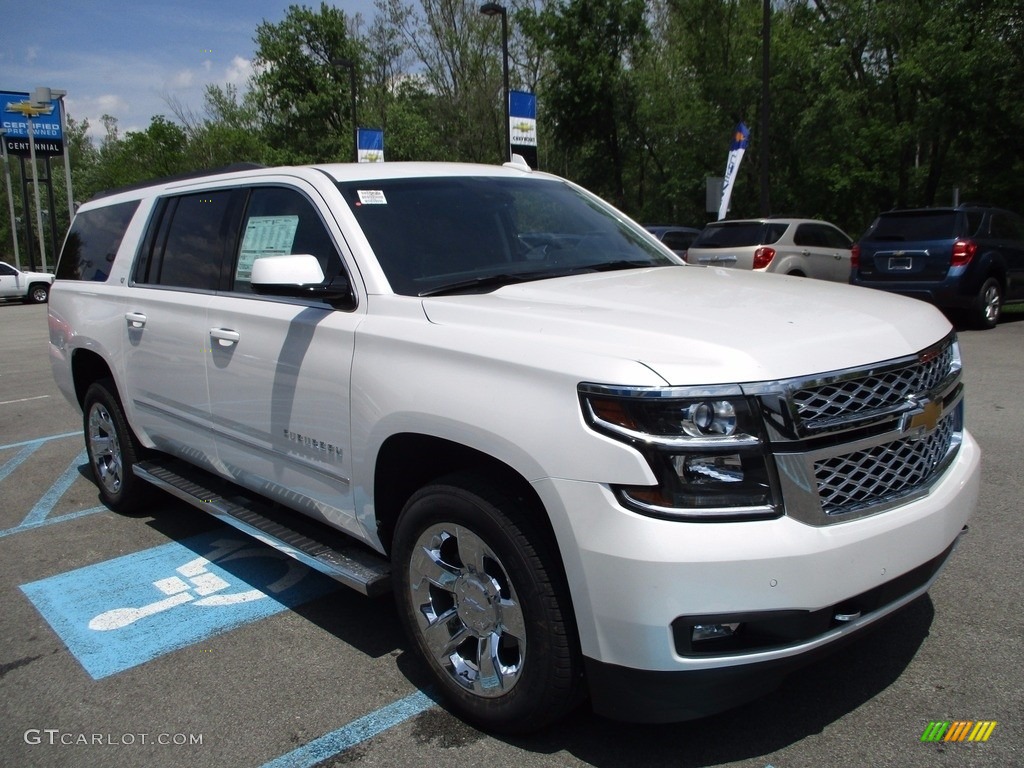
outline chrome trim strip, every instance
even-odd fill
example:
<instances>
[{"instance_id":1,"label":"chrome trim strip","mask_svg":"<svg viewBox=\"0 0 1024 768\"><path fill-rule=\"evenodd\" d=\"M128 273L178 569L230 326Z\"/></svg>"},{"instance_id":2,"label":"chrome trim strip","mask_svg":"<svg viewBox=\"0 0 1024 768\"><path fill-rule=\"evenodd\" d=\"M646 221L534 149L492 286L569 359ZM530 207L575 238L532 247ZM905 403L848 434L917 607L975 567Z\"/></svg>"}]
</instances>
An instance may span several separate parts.
<instances>
[{"instance_id":1,"label":"chrome trim strip","mask_svg":"<svg viewBox=\"0 0 1024 768\"><path fill-rule=\"evenodd\" d=\"M712 519L730 517L765 518L776 518L781 516L772 505L733 507L707 508L668 508L639 501L623 489L622 494L631 504L656 516L668 517L694 521L703 518Z\"/></svg>"}]
</instances>

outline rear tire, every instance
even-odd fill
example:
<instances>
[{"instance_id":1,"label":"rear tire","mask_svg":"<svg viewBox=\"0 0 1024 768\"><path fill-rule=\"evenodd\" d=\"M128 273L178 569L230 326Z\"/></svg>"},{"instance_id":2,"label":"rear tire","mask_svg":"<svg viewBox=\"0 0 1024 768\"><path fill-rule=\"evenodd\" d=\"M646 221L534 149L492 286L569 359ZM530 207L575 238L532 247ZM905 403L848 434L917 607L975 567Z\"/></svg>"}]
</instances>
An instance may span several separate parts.
<instances>
[{"instance_id":1,"label":"rear tire","mask_svg":"<svg viewBox=\"0 0 1024 768\"><path fill-rule=\"evenodd\" d=\"M999 281L993 277L988 277L982 285L976 298L975 305L971 311L971 323L976 327L982 329L991 329L997 325L1002 310L1002 287Z\"/></svg>"},{"instance_id":2,"label":"rear tire","mask_svg":"<svg viewBox=\"0 0 1024 768\"><path fill-rule=\"evenodd\" d=\"M491 731L518 733L536 730L567 714L582 698L582 666L570 602L549 538L524 516L521 505L488 483L467 475L449 477L412 495L396 525L393 550L395 590L401 621L440 689L459 714Z\"/></svg>"},{"instance_id":3,"label":"rear tire","mask_svg":"<svg viewBox=\"0 0 1024 768\"><path fill-rule=\"evenodd\" d=\"M128 425L112 379L104 379L93 383L87 390L83 403L83 426L89 463L103 503L115 512L128 513L137 511L150 499L152 487L134 474L133 467L144 455L145 451Z\"/></svg>"}]
</instances>

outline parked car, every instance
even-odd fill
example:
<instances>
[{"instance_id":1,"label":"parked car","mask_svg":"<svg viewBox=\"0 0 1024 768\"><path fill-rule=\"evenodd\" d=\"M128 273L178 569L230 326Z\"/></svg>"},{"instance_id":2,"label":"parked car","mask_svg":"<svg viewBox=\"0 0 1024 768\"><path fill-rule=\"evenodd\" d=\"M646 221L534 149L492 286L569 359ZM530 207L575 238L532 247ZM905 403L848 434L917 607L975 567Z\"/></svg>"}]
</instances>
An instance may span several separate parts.
<instances>
[{"instance_id":1,"label":"parked car","mask_svg":"<svg viewBox=\"0 0 1024 768\"><path fill-rule=\"evenodd\" d=\"M54 275L50 274L20 270L5 262L0 262L0 299L13 299L22 301L26 303L46 303L51 286L54 281Z\"/></svg>"},{"instance_id":2,"label":"parked car","mask_svg":"<svg viewBox=\"0 0 1024 768\"><path fill-rule=\"evenodd\" d=\"M653 225L645 225L645 228L679 256L685 258L688 249L693 241L702 231L698 228L679 226Z\"/></svg>"},{"instance_id":3,"label":"parked car","mask_svg":"<svg viewBox=\"0 0 1024 768\"><path fill-rule=\"evenodd\" d=\"M889 211L878 216L854 248L851 282L925 300L947 310L962 314L970 324L980 328L993 328L998 322L1004 303L1024 301L1024 218L1004 209L964 203L956 208L932 208Z\"/></svg>"},{"instance_id":4,"label":"parked car","mask_svg":"<svg viewBox=\"0 0 1024 768\"><path fill-rule=\"evenodd\" d=\"M857 635L927 592L957 543L979 494L980 450L964 424L964 385L959 347L949 322L933 306L879 292L686 266L606 202L565 180L515 164L345 163L305 167L248 169L159 182L103 195L79 207L64 246L50 303L49 354L57 386L81 414L89 465L104 503L116 511L147 509L153 485L370 596L393 589L400 618L431 684L466 718L496 731L523 731L543 727L587 698L598 713L630 720L680 721L717 712L768 692L790 671Z\"/></svg>"},{"instance_id":5,"label":"parked car","mask_svg":"<svg viewBox=\"0 0 1024 768\"><path fill-rule=\"evenodd\" d=\"M849 282L852 239L836 226L821 220L785 218L766 218L747 220L726 220L708 224L691 245L686 258L689 263L770 272L842 282Z\"/></svg>"}]
</instances>

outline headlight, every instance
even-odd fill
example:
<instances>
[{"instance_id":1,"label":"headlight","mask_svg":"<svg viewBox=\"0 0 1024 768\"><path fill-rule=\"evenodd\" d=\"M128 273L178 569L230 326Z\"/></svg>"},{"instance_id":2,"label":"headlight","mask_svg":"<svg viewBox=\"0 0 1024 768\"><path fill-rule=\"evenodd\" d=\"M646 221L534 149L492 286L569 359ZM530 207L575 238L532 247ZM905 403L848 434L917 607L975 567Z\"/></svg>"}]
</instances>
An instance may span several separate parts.
<instances>
[{"instance_id":1,"label":"headlight","mask_svg":"<svg viewBox=\"0 0 1024 768\"><path fill-rule=\"evenodd\" d=\"M614 486L619 502L639 512L660 517L694 520L733 520L777 517L779 513L773 467L764 439L762 425L755 401L744 395L738 387L718 387L697 389L612 387L581 383L579 393L584 415L591 428L633 446L645 456L659 483L653 486Z\"/></svg>"}]
</instances>

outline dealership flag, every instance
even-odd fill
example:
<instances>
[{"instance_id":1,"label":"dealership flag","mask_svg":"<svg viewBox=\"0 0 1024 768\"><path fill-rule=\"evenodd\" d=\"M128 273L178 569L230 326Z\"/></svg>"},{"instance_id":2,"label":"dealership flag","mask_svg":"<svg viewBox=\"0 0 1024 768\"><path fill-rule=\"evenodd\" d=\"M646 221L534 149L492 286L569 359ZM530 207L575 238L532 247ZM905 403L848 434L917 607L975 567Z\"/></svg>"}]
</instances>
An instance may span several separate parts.
<instances>
[{"instance_id":1,"label":"dealership flag","mask_svg":"<svg viewBox=\"0 0 1024 768\"><path fill-rule=\"evenodd\" d=\"M509 91L509 129L510 153L520 154L531 168L537 168L537 122L536 118L537 104L535 94L517 91Z\"/></svg>"},{"instance_id":2,"label":"dealership flag","mask_svg":"<svg viewBox=\"0 0 1024 768\"><path fill-rule=\"evenodd\" d=\"M358 140L358 151L357 155L359 163L370 162L384 162L384 141L383 130L366 128L357 128Z\"/></svg>"},{"instance_id":3,"label":"dealership flag","mask_svg":"<svg viewBox=\"0 0 1024 768\"><path fill-rule=\"evenodd\" d=\"M722 186L722 194L718 214L718 220L722 220L725 216L728 209L734 182L745 150L749 143L749 128L741 121L736 126L728 157L727 165Z\"/></svg>"}]
</instances>

